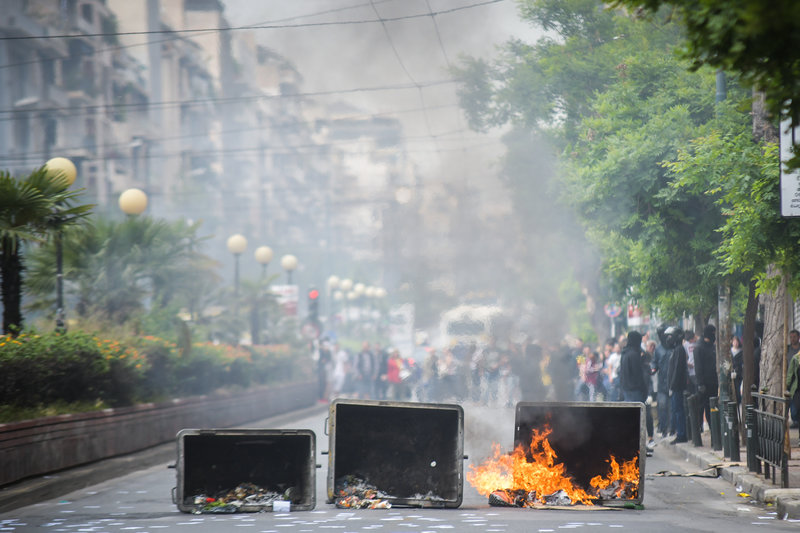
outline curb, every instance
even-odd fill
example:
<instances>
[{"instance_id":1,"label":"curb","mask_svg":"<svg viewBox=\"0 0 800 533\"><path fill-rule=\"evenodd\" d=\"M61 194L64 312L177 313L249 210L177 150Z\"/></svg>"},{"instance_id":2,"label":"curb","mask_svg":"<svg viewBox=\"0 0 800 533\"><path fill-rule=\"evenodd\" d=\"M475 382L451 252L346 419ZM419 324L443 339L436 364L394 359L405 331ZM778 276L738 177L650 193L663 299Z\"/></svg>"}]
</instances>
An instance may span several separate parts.
<instances>
[{"instance_id":1,"label":"curb","mask_svg":"<svg viewBox=\"0 0 800 533\"><path fill-rule=\"evenodd\" d=\"M110 458L13 483L0 488L0 514L67 494L74 491L154 466L163 464L165 468L177 460L175 440L137 452ZM306 417L327 411L328 405L313 406L289 412L252 423L238 425L242 427L273 426L291 423L294 419Z\"/></svg>"},{"instance_id":2,"label":"curb","mask_svg":"<svg viewBox=\"0 0 800 533\"><path fill-rule=\"evenodd\" d=\"M736 487L737 491L746 493L762 504L771 505L776 508L778 518L782 520L788 519L800 520L800 488L781 488L770 480L751 472L744 466L727 465L729 466L717 466L718 475ZM704 470L724 462L724 459L702 448L696 448L690 443L666 444L669 448Z\"/></svg>"}]
</instances>

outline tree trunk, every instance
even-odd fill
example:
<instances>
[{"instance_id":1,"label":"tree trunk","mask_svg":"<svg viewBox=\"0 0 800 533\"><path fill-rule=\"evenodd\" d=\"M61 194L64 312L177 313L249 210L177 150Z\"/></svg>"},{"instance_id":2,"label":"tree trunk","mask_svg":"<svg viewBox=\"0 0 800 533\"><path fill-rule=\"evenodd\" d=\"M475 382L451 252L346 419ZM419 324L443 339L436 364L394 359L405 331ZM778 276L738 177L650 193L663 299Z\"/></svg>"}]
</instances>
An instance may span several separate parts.
<instances>
[{"instance_id":1,"label":"tree trunk","mask_svg":"<svg viewBox=\"0 0 800 533\"><path fill-rule=\"evenodd\" d=\"M18 240L6 237L2 239L0 257L0 296L3 306L3 333L15 336L22 327L23 319L21 312L22 286L22 275L23 265L20 253L20 244Z\"/></svg>"},{"instance_id":2,"label":"tree trunk","mask_svg":"<svg viewBox=\"0 0 800 533\"><path fill-rule=\"evenodd\" d=\"M718 313L717 336L717 370L719 377L726 375L726 379L719 381L721 388L724 383L728 383L730 390L726 391L729 398L736 398L733 383L730 376L732 366L731 347L732 328L731 321L731 292L729 279L725 279L719 286Z\"/></svg>"},{"instance_id":3,"label":"tree trunk","mask_svg":"<svg viewBox=\"0 0 800 533\"><path fill-rule=\"evenodd\" d=\"M757 314L759 299L756 293L756 284L755 280L750 280L748 288L748 298L745 311L742 338L743 361L742 382L742 405L749 405L751 402L751 388L755 380L755 367L754 363L755 341L755 323Z\"/></svg>"},{"instance_id":4,"label":"tree trunk","mask_svg":"<svg viewBox=\"0 0 800 533\"><path fill-rule=\"evenodd\" d=\"M764 295L765 321L761 360L761 385L762 389L766 387L770 395L782 397L785 389L785 350L788 343L786 338L787 323L786 325L787 293L786 280L776 268L770 266L767 273L768 277L780 276L782 278L778 287L773 293Z\"/></svg>"},{"instance_id":5,"label":"tree trunk","mask_svg":"<svg viewBox=\"0 0 800 533\"><path fill-rule=\"evenodd\" d=\"M761 360L761 378L760 385L762 389L766 387L771 395L782 397L785 387L785 348L787 343L786 336L786 310L788 303L788 295L784 275L771 264L767 269L767 277L781 276L782 280L779 287L773 294L765 295L764 300L765 309L764 324L764 331ZM754 89L751 109L752 113L752 128L753 136L756 141L773 142L778 142L778 130L771 121L766 102L766 94L762 91Z\"/></svg>"}]
</instances>

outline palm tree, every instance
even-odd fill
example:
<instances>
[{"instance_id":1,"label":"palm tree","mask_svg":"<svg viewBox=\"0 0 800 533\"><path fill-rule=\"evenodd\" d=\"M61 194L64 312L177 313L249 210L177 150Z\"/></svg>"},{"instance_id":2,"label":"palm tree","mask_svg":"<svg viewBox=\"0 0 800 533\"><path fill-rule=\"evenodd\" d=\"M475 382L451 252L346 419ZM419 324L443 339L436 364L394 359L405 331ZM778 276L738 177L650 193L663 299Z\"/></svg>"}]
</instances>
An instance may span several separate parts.
<instances>
[{"instance_id":1,"label":"palm tree","mask_svg":"<svg viewBox=\"0 0 800 533\"><path fill-rule=\"evenodd\" d=\"M0 277L1 281L0 296L3 306L3 332L15 334L22 328L23 322L21 303L24 265L21 249L22 242L42 241L49 231L59 228L63 225L72 223L89 212L91 205L71 206L79 191L73 192L67 191L67 185L63 180L51 178L43 167L22 179L13 178L8 172L0 172Z\"/></svg>"},{"instance_id":2,"label":"palm tree","mask_svg":"<svg viewBox=\"0 0 800 533\"><path fill-rule=\"evenodd\" d=\"M67 290L76 301L76 312L82 317L98 316L119 323L127 321L140 311L147 309L162 309L177 303L195 311L204 287L219 280L213 271L217 264L198 251L200 238L196 237L199 224L190 225L182 221L171 222L145 217L132 217L120 222L103 219L92 220L78 231L74 228L64 233L64 268L70 282ZM50 244L32 252L28 290L35 298L31 308L52 309L54 250Z\"/></svg>"}]
</instances>

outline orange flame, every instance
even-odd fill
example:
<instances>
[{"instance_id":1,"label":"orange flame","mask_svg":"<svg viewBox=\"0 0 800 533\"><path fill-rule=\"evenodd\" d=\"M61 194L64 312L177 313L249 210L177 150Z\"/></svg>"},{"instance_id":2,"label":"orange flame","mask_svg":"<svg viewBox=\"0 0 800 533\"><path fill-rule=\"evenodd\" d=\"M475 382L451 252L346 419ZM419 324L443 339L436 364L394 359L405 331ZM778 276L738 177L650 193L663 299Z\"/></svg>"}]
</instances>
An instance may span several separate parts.
<instances>
[{"instance_id":1,"label":"orange flame","mask_svg":"<svg viewBox=\"0 0 800 533\"><path fill-rule=\"evenodd\" d=\"M532 460L527 460L525 448L520 444L511 454L503 454L499 445L493 444L493 456L481 465L470 465L465 479L482 495L487 496L500 489L535 491L537 501L544 503L546 496L562 490L568 495L572 502L592 505L600 490L608 489L613 483L616 497L623 497L624 493L636 492L639 480L638 457L620 465L612 455L609 460L609 473L605 476L595 476L590 482L592 494L574 484L574 480L567 474L565 465L557 462L557 455L546 438L553 432L549 426L542 430L533 430L529 451Z\"/></svg>"}]
</instances>

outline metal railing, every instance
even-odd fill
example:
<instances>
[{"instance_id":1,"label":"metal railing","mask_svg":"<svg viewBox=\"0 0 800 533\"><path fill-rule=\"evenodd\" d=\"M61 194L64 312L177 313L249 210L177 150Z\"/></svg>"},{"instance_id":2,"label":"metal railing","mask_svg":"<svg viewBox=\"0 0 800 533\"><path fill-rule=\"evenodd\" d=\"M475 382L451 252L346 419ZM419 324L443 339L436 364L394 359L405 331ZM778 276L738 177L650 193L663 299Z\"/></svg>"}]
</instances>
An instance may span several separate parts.
<instances>
[{"instance_id":1,"label":"metal railing","mask_svg":"<svg viewBox=\"0 0 800 533\"><path fill-rule=\"evenodd\" d=\"M772 479L774 484L776 480L776 470L780 470L781 488L788 488L788 454L786 448L790 398L787 392L783 398L757 393L754 386L752 393L752 405L746 406L747 412L747 426L748 466L751 471L761 474L763 465L763 472L765 479Z\"/></svg>"}]
</instances>

